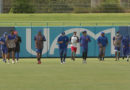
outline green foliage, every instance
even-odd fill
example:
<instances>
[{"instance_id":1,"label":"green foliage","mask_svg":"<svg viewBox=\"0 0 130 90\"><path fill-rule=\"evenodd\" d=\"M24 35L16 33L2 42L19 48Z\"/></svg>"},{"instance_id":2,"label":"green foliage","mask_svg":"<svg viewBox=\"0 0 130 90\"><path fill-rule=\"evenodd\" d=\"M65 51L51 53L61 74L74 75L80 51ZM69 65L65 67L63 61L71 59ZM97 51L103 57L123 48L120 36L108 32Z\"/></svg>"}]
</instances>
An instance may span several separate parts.
<instances>
[{"instance_id":1,"label":"green foliage","mask_svg":"<svg viewBox=\"0 0 130 90\"><path fill-rule=\"evenodd\" d=\"M105 2L106 3L102 3L98 8L100 12L107 13L115 13L124 12L124 9L118 4L111 3Z\"/></svg>"},{"instance_id":2,"label":"green foliage","mask_svg":"<svg viewBox=\"0 0 130 90\"><path fill-rule=\"evenodd\" d=\"M31 0L13 0L13 12L16 13L34 13L35 12L32 4L31 2L30 4Z\"/></svg>"}]
</instances>

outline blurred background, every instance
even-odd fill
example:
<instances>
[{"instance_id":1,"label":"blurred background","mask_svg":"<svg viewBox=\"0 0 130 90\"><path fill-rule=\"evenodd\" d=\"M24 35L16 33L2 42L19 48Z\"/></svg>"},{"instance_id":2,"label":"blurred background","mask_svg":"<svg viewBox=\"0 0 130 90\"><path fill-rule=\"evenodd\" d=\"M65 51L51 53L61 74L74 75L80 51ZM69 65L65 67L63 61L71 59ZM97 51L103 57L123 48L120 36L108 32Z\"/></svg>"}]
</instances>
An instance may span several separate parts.
<instances>
[{"instance_id":1,"label":"blurred background","mask_svg":"<svg viewBox=\"0 0 130 90\"><path fill-rule=\"evenodd\" d=\"M0 0L0 13L120 13L124 12L129 13L130 11L130 0Z\"/></svg>"}]
</instances>

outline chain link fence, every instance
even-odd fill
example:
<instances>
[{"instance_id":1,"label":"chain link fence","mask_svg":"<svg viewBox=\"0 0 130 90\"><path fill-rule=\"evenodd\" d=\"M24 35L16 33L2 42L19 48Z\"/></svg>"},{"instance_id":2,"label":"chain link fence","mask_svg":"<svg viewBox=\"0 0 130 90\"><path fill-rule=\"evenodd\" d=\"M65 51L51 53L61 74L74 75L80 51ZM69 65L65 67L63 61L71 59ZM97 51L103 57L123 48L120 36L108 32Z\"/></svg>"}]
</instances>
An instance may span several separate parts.
<instances>
[{"instance_id":1,"label":"chain link fence","mask_svg":"<svg viewBox=\"0 0 130 90\"><path fill-rule=\"evenodd\" d=\"M53 26L51 27L56 26L129 26L130 25L130 21L129 23L127 22L117 22L119 23L115 22L85 22L71 21L66 21L62 22L58 21L49 21L47 22L0 22L0 27L7 27L22 26L30 26L28 27L35 26L40 26L38 27L43 26L48 27L49 26Z\"/></svg>"}]
</instances>

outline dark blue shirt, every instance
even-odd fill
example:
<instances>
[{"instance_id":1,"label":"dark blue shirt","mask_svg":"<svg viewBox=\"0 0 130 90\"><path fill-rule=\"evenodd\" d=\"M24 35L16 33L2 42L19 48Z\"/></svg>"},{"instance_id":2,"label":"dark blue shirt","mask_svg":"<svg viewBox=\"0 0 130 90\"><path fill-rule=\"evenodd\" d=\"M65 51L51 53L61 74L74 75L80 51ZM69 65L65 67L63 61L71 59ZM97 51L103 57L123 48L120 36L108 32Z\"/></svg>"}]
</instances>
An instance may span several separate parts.
<instances>
[{"instance_id":1,"label":"dark blue shirt","mask_svg":"<svg viewBox=\"0 0 130 90\"><path fill-rule=\"evenodd\" d=\"M123 37L122 41L122 45L123 45L127 48L129 48L130 42L130 38L128 37Z\"/></svg>"},{"instance_id":2,"label":"dark blue shirt","mask_svg":"<svg viewBox=\"0 0 130 90\"><path fill-rule=\"evenodd\" d=\"M1 49L6 49L7 48L6 43L6 38L5 37L1 37L0 39L0 43L1 42L5 44L1 44Z\"/></svg>"},{"instance_id":3,"label":"dark blue shirt","mask_svg":"<svg viewBox=\"0 0 130 90\"><path fill-rule=\"evenodd\" d=\"M91 40L89 36L88 35L86 36L82 36L80 37L80 41L81 47L86 48L88 48L88 42L91 42Z\"/></svg>"},{"instance_id":4,"label":"dark blue shirt","mask_svg":"<svg viewBox=\"0 0 130 90\"><path fill-rule=\"evenodd\" d=\"M58 43L59 44L59 48L62 49L66 49L68 45L69 41L69 38L66 36L62 36L62 35L58 38L57 42L63 41L64 42L60 44Z\"/></svg>"},{"instance_id":5,"label":"dark blue shirt","mask_svg":"<svg viewBox=\"0 0 130 90\"><path fill-rule=\"evenodd\" d=\"M8 36L8 40L14 40L16 37L16 35L13 35L9 34Z\"/></svg>"},{"instance_id":6,"label":"dark blue shirt","mask_svg":"<svg viewBox=\"0 0 130 90\"><path fill-rule=\"evenodd\" d=\"M98 44L100 44L104 47L106 47L108 43L108 41L107 37L103 36L99 36L97 40L98 42Z\"/></svg>"}]
</instances>

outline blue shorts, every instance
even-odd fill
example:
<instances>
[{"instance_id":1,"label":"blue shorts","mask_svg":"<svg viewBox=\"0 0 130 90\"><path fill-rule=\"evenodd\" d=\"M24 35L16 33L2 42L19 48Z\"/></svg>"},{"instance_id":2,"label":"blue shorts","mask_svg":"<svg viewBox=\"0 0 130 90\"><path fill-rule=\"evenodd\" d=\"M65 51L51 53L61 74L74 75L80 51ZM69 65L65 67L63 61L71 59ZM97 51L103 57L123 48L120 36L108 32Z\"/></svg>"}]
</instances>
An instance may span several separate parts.
<instances>
[{"instance_id":1,"label":"blue shorts","mask_svg":"<svg viewBox=\"0 0 130 90\"><path fill-rule=\"evenodd\" d=\"M115 51L118 52L116 51L120 52L120 47L115 47Z\"/></svg>"},{"instance_id":2,"label":"blue shorts","mask_svg":"<svg viewBox=\"0 0 130 90\"><path fill-rule=\"evenodd\" d=\"M59 50L60 54L67 54L67 48L62 49L60 48Z\"/></svg>"},{"instance_id":3,"label":"blue shorts","mask_svg":"<svg viewBox=\"0 0 130 90\"><path fill-rule=\"evenodd\" d=\"M44 49L36 49L36 52L42 54L42 50Z\"/></svg>"},{"instance_id":4,"label":"blue shorts","mask_svg":"<svg viewBox=\"0 0 130 90\"><path fill-rule=\"evenodd\" d=\"M6 49L1 49L1 50L3 54L7 54L8 52L8 50Z\"/></svg>"},{"instance_id":5,"label":"blue shorts","mask_svg":"<svg viewBox=\"0 0 130 90\"><path fill-rule=\"evenodd\" d=\"M125 48L123 48L123 54L124 56L129 55L129 47Z\"/></svg>"},{"instance_id":6,"label":"blue shorts","mask_svg":"<svg viewBox=\"0 0 130 90\"><path fill-rule=\"evenodd\" d=\"M82 52L88 52L88 48L86 47L82 47Z\"/></svg>"}]
</instances>

